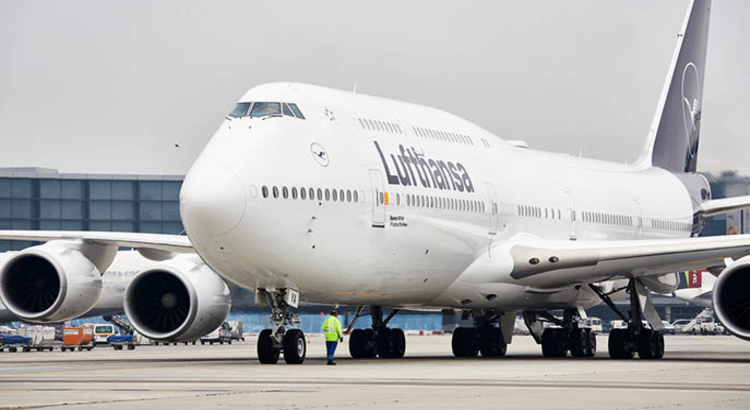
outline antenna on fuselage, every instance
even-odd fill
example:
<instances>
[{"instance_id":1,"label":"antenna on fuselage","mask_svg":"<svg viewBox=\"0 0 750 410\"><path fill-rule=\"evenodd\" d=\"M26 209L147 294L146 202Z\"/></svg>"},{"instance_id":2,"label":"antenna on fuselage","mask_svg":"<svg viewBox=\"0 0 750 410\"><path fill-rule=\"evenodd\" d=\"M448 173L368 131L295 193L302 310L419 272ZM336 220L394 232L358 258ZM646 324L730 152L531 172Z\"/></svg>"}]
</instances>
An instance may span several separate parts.
<instances>
[{"instance_id":1,"label":"antenna on fuselage","mask_svg":"<svg viewBox=\"0 0 750 410\"><path fill-rule=\"evenodd\" d=\"M357 85L355 82L352 93L355 94L357 93Z\"/></svg>"}]
</instances>

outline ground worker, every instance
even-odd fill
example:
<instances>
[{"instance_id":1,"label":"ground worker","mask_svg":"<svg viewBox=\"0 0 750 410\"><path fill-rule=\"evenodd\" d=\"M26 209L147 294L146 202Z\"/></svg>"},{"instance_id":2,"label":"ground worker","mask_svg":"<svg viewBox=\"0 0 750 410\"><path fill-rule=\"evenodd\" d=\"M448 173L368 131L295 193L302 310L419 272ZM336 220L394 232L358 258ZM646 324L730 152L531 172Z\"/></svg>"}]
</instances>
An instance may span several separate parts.
<instances>
[{"instance_id":1,"label":"ground worker","mask_svg":"<svg viewBox=\"0 0 750 410\"><path fill-rule=\"evenodd\" d=\"M343 342L343 336L341 324L337 316L337 309L332 309L328 318L322 323L322 329L325 335L327 354L327 365L337 365L334 361L334 355L338 342Z\"/></svg>"}]
</instances>

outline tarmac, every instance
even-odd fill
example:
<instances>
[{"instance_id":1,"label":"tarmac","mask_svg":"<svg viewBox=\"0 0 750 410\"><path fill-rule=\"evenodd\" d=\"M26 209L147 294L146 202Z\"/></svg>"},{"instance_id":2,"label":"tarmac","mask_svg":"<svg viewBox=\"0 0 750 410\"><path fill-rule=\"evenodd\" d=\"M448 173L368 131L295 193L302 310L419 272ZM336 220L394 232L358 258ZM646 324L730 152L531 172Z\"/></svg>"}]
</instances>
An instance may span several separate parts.
<instances>
[{"instance_id":1,"label":"tarmac","mask_svg":"<svg viewBox=\"0 0 750 410\"><path fill-rule=\"evenodd\" d=\"M598 337L599 351L595 358L583 359L566 358L548 359L542 357L540 349L529 336L515 336L506 358L452 358L449 336L408 336L406 357L402 359L380 359L354 360L349 357L347 344L339 345L337 366L325 366L323 338L313 335L308 338L308 357L303 365L261 365L256 361L255 338L231 345L141 346L132 351L98 347L90 352L58 352L0 353L0 408L133 409L206 409L229 408L278 409L460 409L508 409L531 408L550 409L750 409L750 343L728 336L666 336L666 358L656 361L637 360L617 361L607 358L605 334Z\"/></svg>"}]
</instances>

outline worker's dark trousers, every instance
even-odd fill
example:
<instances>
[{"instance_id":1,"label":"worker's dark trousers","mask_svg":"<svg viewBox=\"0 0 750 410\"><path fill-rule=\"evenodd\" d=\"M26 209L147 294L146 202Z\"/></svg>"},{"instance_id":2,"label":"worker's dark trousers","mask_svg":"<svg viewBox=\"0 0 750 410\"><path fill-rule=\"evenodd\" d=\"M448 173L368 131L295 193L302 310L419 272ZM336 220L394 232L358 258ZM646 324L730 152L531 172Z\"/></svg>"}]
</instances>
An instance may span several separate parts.
<instances>
[{"instance_id":1,"label":"worker's dark trousers","mask_svg":"<svg viewBox=\"0 0 750 410\"><path fill-rule=\"evenodd\" d=\"M327 357L327 361L329 362L333 362L334 358L334 354L337 347L338 342L336 341L326 341Z\"/></svg>"}]
</instances>

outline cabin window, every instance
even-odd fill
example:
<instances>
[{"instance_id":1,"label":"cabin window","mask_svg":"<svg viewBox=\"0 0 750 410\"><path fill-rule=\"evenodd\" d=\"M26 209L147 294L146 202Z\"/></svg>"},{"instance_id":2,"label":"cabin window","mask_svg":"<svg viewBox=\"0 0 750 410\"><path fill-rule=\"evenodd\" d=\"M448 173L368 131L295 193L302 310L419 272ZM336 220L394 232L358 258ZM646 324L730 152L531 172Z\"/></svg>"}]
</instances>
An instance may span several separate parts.
<instances>
[{"instance_id":1,"label":"cabin window","mask_svg":"<svg viewBox=\"0 0 750 410\"><path fill-rule=\"evenodd\" d=\"M267 186L263 186L262 189L262 194L263 198L268 198L269 191Z\"/></svg>"},{"instance_id":2,"label":"cabin window","mask_svg":"<svg viewBox=\"0 0 750 410\"><path fill-rule=\"evenodd\" d=\"M305 200L306 198L306 192L307 192L305 188L303 187L304 188L300 188L299 194L300 192L300 198L301 200Z\"/></svg>"}]
</instances>

